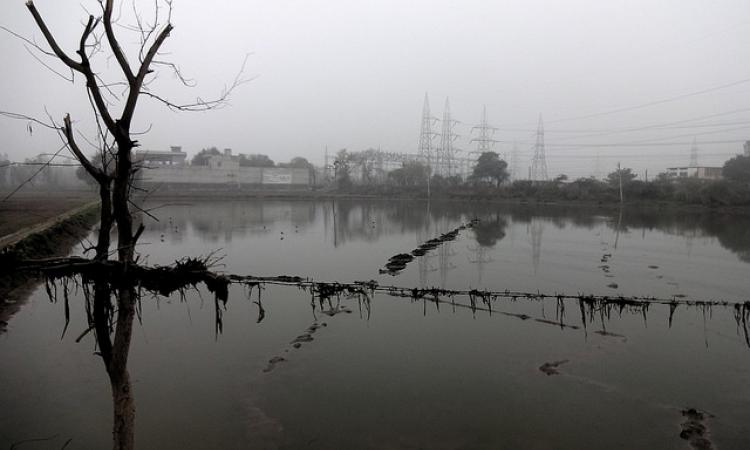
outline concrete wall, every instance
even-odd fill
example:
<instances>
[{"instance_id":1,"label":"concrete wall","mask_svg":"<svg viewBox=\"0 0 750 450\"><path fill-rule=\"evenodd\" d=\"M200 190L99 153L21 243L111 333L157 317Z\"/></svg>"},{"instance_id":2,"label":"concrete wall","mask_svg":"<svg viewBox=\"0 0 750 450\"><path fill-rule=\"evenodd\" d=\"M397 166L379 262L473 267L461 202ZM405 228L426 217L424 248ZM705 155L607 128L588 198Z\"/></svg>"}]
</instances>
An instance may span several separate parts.
<instances>
[{"instance_id":1,"label":"concrete wall","mask_svg":"<svg viewBox=\"0 0 750 450\"><path fill-rule=\"evenodd\" d=\"M24 185L24 189L42 189L84 190L92 188L76 175L76 167L69 167L51 166L45 167L38 173L41 166L21 165L11 165L0 168L0 188L7 189L12 189L31 178L31 181Z\"/></svg>"},{"instance_id":2,"label":"concrete wall","mask_svg":"<svg viewBox=\"0 0 750 450\"><path fill-rule=\"evenodd\" d=\"M257 186L261 185L274 186L308 186L310 182L310 175L308 169L286 168L263 168L257 167L213 168L206 166L183 166L181 167L164 167L144 168L140 174L140 182L146 185L178 185L201 186L220 188L240 188L244 186Z\"/></svg>"}]
</instances>

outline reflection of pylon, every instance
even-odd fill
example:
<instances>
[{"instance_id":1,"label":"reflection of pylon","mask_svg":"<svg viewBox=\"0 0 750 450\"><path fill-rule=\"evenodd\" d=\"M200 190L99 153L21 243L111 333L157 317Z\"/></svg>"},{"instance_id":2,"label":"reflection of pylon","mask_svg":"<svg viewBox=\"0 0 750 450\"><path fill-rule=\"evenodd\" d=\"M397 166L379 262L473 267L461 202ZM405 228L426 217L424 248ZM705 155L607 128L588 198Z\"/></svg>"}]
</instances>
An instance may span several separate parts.
<instances>
[{"instance_id":1,"label":"reflection of pylon","mask_svg":"<svg viewBox=\"0 0 750 450\"><path fill-rule=\"evenodd\" d=\"M450 262L450 258L456 254L451 247L451 243L445 242L440 246L439 257L440 279L441 284L441 288L445 289L447 286L447 272L454 269L458 267Z\"/></svg>"},{"instance_id":2,"label":"reflection of pylon","mask_svg":"<svg viewBox=\"0 0 750 450\"><path fill-rule=\"evenodd\" d=\"M536 138L534 157L532 161L531 178L534 181L547 181L548 177L545 151L544 136L544 128L541 114L540 113Z\"/></svg>"},{"instance_id":3,"label":"reflection of pylon","mask_svg":"<svg viewBox=\"0 0 750 450\"><path fill-rule=\"evenodd\" d=\"M541 249L542 236L543 230L543 225L541 220L537 219L532 219L529 229L530 230L532 250L532 263L535 275L536 274L540 263Z\"/></svg>"},{"instance_id":4,"label":"reflection of pylon","mask_svg":"<svg viewBox=\"0 0 750 450\"><path fill-rule=\"evenodd\" d=\"M478 275L477 282L481 287L485 265L493 261L494 260L487 255L487 248L478 245L474 247L466 247L474 253L474 258L468 258L469 262L477 265Z\"/></svg>"},{"instance_id":5,"label":"reflection of pylon","mask_svg":"<svg viewBox=\"0 0 750 450\"><path fill-rule=\"evenodd\" d=\"M433 140L436 135L436 133L432 131L432 123L435 119L431 116L429 102L427 93L425 93L419 141L418 154L421 159L426 162L428 166L431 166L434 157Z\"/></svg>"},{"instance_id":6,"label":"reflection of pylon","mask_svg":"<svg viewBox=\"0 0 750 450\"><path fill-rule=\"evenodd\" d=\"M690 155L690 162L689 167L698 167L698 149L697 147L695 138L694 138L692 143Z\"/></svg>"},{"instance_id":7,"label":"reflection of pylon","mask_svg":"<svg viewBox=\"0 0 750 450\"><path fill-rule=\"evenodd\" d=\"M420 287L425 288L427 287L428 272L433 272L436 270L431 261L437 256L428 251L425 255L419 256L417 258L419 273L419 277ZM424 227L418 227L416 235L417 241L417 245L420 245L430 239L431 239L431 220L426 220ZM427 213L427 217L430 217L430 213L428 208Z\"/></svg>"}]
</instances>

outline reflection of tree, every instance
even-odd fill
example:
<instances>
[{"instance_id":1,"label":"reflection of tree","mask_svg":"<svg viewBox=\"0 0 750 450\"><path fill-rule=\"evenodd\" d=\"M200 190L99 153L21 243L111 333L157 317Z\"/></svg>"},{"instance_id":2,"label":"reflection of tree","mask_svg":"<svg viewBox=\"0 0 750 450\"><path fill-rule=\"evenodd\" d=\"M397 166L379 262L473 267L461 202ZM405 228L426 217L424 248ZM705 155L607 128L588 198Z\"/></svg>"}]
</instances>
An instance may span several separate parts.
<instances>
[{"instance_id":1,"label":"reflection of tree","mask_svg":"<svg viewBox=\"0 0 750 450\"><path fill-rule=\"evenodd\" d=\"M740 260L750 263L750 229L747 216L740 217L729 214L701 213L699 214L681 211L667 213L651 210L646 211L638 210L632 211L626 210L622 217L621 230L629 227L655 229L668 234L680 236L691 239L703 236L716 237L721 246L737 254Z\"/></svg>"},{"instance_id":2,"label":"reflection of tree","mask_svg":"<svg viewBox=\"0 0 750 450\"><path fill-rule=\"evenodd\" d=\"M735 253L744 262L750 263L750 228L746 221L740 221L732 217L725 217L724 220L717 220L707 224L706 230L717 237L720 244L725 248Z\"/></svg>"},{"instance_id":3,"label":"reflection of tree","mask_svg":"<svg viewBox=\"0 0 750 450\"><path fill-rule=\"evenodd\" d=\"M477 244L482 247L494 247L498 241L503 239L505 236L505 230L508 224L507 220L497 213L493 219L485 219L474 225L473 230Z\"/></svg>"}]
</instances>

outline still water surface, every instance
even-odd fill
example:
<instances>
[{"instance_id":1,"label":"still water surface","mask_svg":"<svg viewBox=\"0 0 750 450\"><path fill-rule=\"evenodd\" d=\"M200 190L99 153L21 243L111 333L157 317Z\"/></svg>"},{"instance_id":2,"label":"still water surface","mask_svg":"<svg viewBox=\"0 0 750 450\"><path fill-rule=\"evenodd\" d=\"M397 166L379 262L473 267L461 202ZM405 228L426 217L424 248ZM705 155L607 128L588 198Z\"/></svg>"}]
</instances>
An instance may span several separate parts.
<instances>
[{"instance_id":1,"label":"still water surface","mask_svg":"<svg viewBox=\"0 0 750 450\"><path fill-rule=\"evenodd\" d=\"M750 351L730 309L678 309L669 328L667 306L651 306L646 317L626 312L610 317L603 336L600 322L575 330L517 318L383 295L373 296L369 313L356 298L340 300L351 312L330 317L310 307L310 294L293 287L269 286L260 293L266 317L258 324L258 291L233 285L223 320L223 334L216 335L213 297L204 288L168 298L143 298L142 324L136 324L129 363L136 399L136 438L139 448L484 449L688 449L679 435L683 408L695 407L714 415L706 423L716 448L750 449ZM617 295L648 295L669 298L747 300L750 274L750 219L712 214L629 211L615 212L555 207L540 208L410 202L352 201L254 201L174 203L155 210L161 221L147 220L140 252L150 264L167 264L186 255L223 254L220 270L237 274L296 275L322 281L375 280L382 284ZM110 448L111 411L109 383L90 334L75 342L87 325L79 294L72 302L71 325L63 339L63 305L50 303L41 287L9 323L8 332L0 337L0 449L30 438L18 449L60 448L71 438L68 448ZM475 228L461 231L458 238L413 261L397 276L378 273L390 256L409 250L476 217L482 220ZM549 302L499 300L492 309L556 320L555 304ZM322 325L310 341L295 349L290 342L313 324ZM538 369L543 363L564 360L558 375L548 376ZM581 326L573 302L565 321ZM267 372L269 358L286 358Z\"/></svg>"}]
</instances>

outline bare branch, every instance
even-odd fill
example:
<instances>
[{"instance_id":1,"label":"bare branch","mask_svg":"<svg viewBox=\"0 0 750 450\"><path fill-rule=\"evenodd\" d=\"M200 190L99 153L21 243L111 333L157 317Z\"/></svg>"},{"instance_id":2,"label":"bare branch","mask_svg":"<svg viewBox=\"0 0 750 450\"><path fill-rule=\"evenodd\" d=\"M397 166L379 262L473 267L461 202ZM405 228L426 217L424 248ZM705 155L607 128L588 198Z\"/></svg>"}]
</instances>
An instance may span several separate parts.
<instances>
[{"instance_id":1,"label":"bare branch","mask_svg":"<svg viewBox=\"0 0 750 450\"><path fill-rule=\"evenodd\" d=\"M51 67L51 66L47 64L40 58L34 54L31 50L28 45L25 44L24 47L29 54L35 59L43 66L61 78L69 82L74 83L74 73L71 68L71 73L70 78L67 77Z\"/></svg>"},{"instance_id":2,"label":"bare branch","mask_svg":"<svg viewBox=\"0 0 750 450\"><path fill-rule=\"evenodd\" d=\"M35 6L33 0L27 0L26 5L34 19L54 53L59 59L69 67L74 70L84 73L84 69L81 64L71 59L59 46Z\"/></svg>"},{"instance_id":3,"label":"bare branch","mask_svg":"<svg viewBox=\"0 0 750 450\"><path fill-rule=\"evenodd\" d=\"M179 80L184 86L191 87L195 87L197 84L195 80L185 77L180 69L176 64L171 62L158 60L154 60L151 65L161 65L169 67L173 73Z\"/></svg>"},{"instance_id":4,"label":"bare branch","mask_svg":"<svg viewBox=\"0 0 750 450\"><path fill-rule=\"evenodd\" d=\"M128 131L138 98L141 92L141 88L146 75L151 72L150 65L162 44L166 39L173 28L174 27L168 22L154 41L145 57L134 82L132 82L128 98L120 120L124 128Z\"/></svg>"},{"instance_id":5,"label":"bare branch","mask_svg":"<svg viewBox=\"0 0 750 450\"><path fill-rule=\"evenodd\" d=\"M49 129L58 130L58 127L54 124L48 123L33 117L22 114L4 111L0 111L0 115L11 119L18 120L24 120L35 123Z\"/></svg>"},{"instance_id":6,"label":"bare branch","mask_svg":"<svg viewBox=\"0 0 750 450\"><path fill-rule=\"evenodd\" d=\"M66 114L64 118L64 125L62 130L67 140L67 143L71 150L82 165L90 175L100 183L106 183L109 177L101 170L92 164L79 148L74 138L70 115Z\"/></svg>"},{"instance_id":7,"label":"bare branch","mask_svg":"<svg viewBox=\"0 0 750 450\"><path fill-rule=\"evenodd\" d=\"M210 100L205 100L199 97L193 102L180 104L146 90L141 90L140 93L160 102L167 106L170 109L176 111L197 112L218 109L226 105L229 98L235 89L244 84L252 81L255 77L246 79L242 78L246 65L249 54L244 57L241 67L230 86L224 88L218 97Z\"/></svg>"},{"instance_id":8,"label":"bare branch","mask_svg":"<svg viewBox=\"0 0 750 450\"><path fill-rule=\"evenodd\" d=\"M0 28L15 37L21 40L35 48L42 53L49 56L56 57L58 56L51 52L45 50L34 41L19 34L1 25Z\"/></svg>"},{"instance_id":9,"label":"bare branch","mask_svg":"<svg viewBox=\"0 0 750 450\"><path fill-rule=\"evenodd\" d=\"M114 34L112 24L113 0L106 0L106 4L104 8L103 20L108 42L125 76L129 83L132 83L135 79L133 72Z\"/></svg>"}]
</instances>

